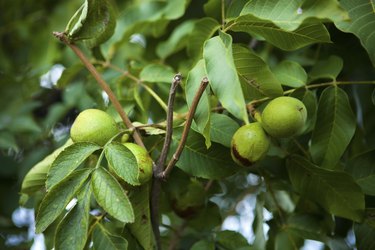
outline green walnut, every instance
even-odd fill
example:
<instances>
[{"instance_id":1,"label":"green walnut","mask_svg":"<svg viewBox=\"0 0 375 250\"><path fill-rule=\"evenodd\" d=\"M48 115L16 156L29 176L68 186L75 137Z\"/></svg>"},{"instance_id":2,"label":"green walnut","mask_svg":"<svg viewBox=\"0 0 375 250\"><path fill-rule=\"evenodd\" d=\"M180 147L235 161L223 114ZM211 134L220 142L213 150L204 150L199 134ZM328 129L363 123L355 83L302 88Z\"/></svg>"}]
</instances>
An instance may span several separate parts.
<instances>
[{"instance_id":1,"label":"green walnut","mask_svg":"<svg viewBox=\"0 0 375 250\"><path fill-rule=\"evenodd\" d=\"M269 102L264 109L262 113L261 118L262 125L265 131L270 135L276 138L285 138L294 136L301 132L305 124L307 116L307 111L305 105L299 100L295 98L291 97L278 97Z\"/></svg>"},{"instance_id":2,"label":"green walnut","mask_svg":"<svg viewBox=\"0 0 375 250\"><path fill-rule=\"evenodd\" d=\"M133 154L137 160L139 172L138 173L138 179L141 184L148 182L151 178L153 174L153 162L146 149L134 143L123 143L123 145L129 149Z\"/></svg>"},{"instance_id":3,"label":"green walnut","mask_svg":"<svg viewBox=\"0 0 375 250\"><path fill-rule=\"evenodd\" d=\"M264 131L261 124L259 122L255 122L243 126L238 129L234 134L232 138L231 145L231 154L234 161L238 164L242 166L251 166L255 162L265 156L268 151L270 144L269 138Z\"/></svg>"},{"instance_id":4,"label":"green walnut","mask_svg":"<svg viewBox=\"0 0 375 250\"><path fill-rule=\"evenodd\" d=\"M90 142L95 143L103 147L108 141L110 139L118 133L120 132L115 121L112 117L105 112L101 110L95 109L87 109L80 113L75 120L71 128L70 133L71 139L75 142Z\"/></svg>"}]
</instances>

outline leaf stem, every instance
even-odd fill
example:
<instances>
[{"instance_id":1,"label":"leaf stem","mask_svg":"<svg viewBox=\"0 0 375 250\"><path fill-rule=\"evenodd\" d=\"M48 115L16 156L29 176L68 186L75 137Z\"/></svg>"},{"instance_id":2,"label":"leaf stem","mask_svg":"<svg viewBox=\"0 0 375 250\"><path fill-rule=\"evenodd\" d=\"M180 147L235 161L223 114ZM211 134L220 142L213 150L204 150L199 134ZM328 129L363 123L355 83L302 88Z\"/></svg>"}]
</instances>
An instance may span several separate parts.
<instances>
[{"instance_id":1,"label":"leaf stem","mask_svg":"<svg viewBox=\"0 0 375 250\"><path fill-rule=\"evenodd\" d=\"M167 112L168 108L164 101L153 91L153 89L148 86L138 78L130 73L129 71L124 70L117 66L112 64L109 62L101 61L99 61L97 62L106 67L110 68L118 72L124 74L122 75L131 79L135 82L140 85L157 101L164 110L165 111Z\"/></svg>"},{"instance_id":2,"label":"leaf stem","mask_svg":"<svg viewBox=\"0 0 375 250\"><path fill-rule=\"evenodd\" d=\"M314 84L306 85L305 88L308 89L312 89L322 87L340 85L354 85L352 84L364 85L375 84L375 81L330 81L332 82L327 82ZM254 105L256 106L256 104L261 103L268 100L273 99L270 97L265 97L260 99L254 100L247 104L248 107ZM283 95L285 95L289 94L295 91L295 89L291 89L289 90L285 91L284 90Z\"/></svg>"},{"instance_id":3,"label":"leaf stem","mask_svg":"<svg viewBox=\"0 0 375 250\"><path fill-rule=\"evenodd\" d=\"M221 10L222 26L222 30L226 29L225 28L225 0L221 0Z\"/></svg>"},{"instance_id":4,"label":"leaf stem","mask_svg":"<svg viewBox=\"0 0 375 250\"><path fill-rule=\"evenodd\" d=\"M152 97L156 100L166 113L167 111L168 113L168 107L166 103L165 105L165 102L154 92L152 88L151 88L142 82L140 82L142 81L138 82Z\"/></svg>"},{"instance_id":5,"label":"leaf stem","mask_svg":"<svg viewBox=\"0 0 375 250\"><path fill-rule=\"evenodd\" d=\"M177 148L172 158L169 162L166 168L161 174L160 178L165 179L166 179L176 163L178 161L181 154L184 148L187 138L192 122L195 112L201 97L207 86L209 82L207 77L204 77L201 82L201 84L194 98L187 116L187 118L182 135L181 139Z\"/></svg>"},{"instance_id":6,"label":"leaf stem","mask_svg":"<svg viewBox=\"0 0 375 250\"><path fill-rule=\"evenodd\" d=\"M113 92L109 86L104 80L93 65L87 58L81 50L76 45L69 42L64 32L53 32L54 36L56 37L70 48L74 52L89 71L98 83L102 90L106 92L110 100L119 114L125 125L130 129L134 130L133 137L135 142L140 146L145 147L140 135L133 125L132 123L124 111L120 103Z\"/></svg>"}]
</instances>

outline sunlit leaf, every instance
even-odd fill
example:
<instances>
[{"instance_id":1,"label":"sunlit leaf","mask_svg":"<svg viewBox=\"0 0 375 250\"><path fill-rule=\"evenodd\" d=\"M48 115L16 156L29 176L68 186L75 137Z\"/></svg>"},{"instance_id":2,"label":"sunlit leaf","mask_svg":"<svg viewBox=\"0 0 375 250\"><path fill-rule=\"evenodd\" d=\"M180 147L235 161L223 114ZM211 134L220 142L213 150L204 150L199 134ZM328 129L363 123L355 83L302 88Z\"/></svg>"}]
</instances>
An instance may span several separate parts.
<instances>
[{"instance_id":1,"label":"sunlit leaf","mask_svg":"<svg viewBox=\"0 0 375 250\"><path fill-rule=\"evenodd\" d=\"M90 206L91 190L88 182L86 185L78 195L77 199L77 203L73 209L67 214L59 224L56 230L55 241L55 249L57 250L61 249L62 250L71 248L78 249L84 249L87 240L87 236L89 224L89 212Z\"/></svg>"},{"instance_id":2,"label":"sunlit leaf","mask_svg":"<svg viewBox=\"0 0 375 250\"><path fill-rule=\"evenodd\" d=\"M123 238L119 236L113 235L107 230L99 223L95 225L93 232L93 248L96 250L106 249L107 250L124 250L128 249L128 242Z\"/></svg>"},{"instance_id":3,"label":"sunlit leaf","mask_svg":"<svg viewBox=\"0 0 375 250\"><path fill-rule=\"evenodd\" d=\"M288 0L254 0L249 2L243 9L240 15L252 14L257 17L263 19L270 20L278 26L286 30L294 30L300 26L306 19L312 18L335 21L342 21L349 18L347 13L340 5L338 1L334 0L308 0L304 1Z\"/></svg>"},{"instance_id":4,"label":"sunlit leaf","mask_svg":"<svg viewBox=\"0 0 375 250\"><path fill-rule=\"evenodd\" d=\"M174 75L176 74L173 70L173 69L168 66L163 65L159 64L149 64L141 71L140 76L141 81L148 82L156 82L171 83L173 80Z\"/></svg>"},{"instance_id":5,"label":"sunlit leaf","mask_svg":"<svg viewBox=\"0 0 375 250\"><path fill-rule=\"evenodd\" d=\"M120 184L118 182L108 171L101 167L98 167L94 172L92 176L92 181L91 181L93 193L98 204L107 212L112 216L122 222L129 223L134 222L134 214L132 206L128 198Z\"/></svg>"},{"instance_id":6,"label":"sunlit leaf","mask_svg":"<svg viewBox=\"0 0 375 250\"><path fill-rule=\"evenodd\" d=\"M196 22L192 33L189 39L187 47L188 55L194 58L200 58L202 55L204 42L208 39L217 31L220 26L218 22L214 19L206 17L201 19Z\"/></svg>"},{"instance_id":7,"label":"sunlit leaf","mask_svg":"<svg viewBox=\"0 0 375 250\"><path fill-rule=\"evenodd\" d=\"M238 118L246 122L248 119L245 102L239 79L235 67L232 52L232 39L230 35L224 33L220 33L220 36L213 37L206 42L204 46L203 56L205 61L206 69L212 90L224 107L232 114Z\"/></svg>"},{"instance_id":8,"label":"sunlit leaf","mask_svg":"<svg viewBox=\"0 0 375 250\"><path fill-rule=\"evenodd\" d=\"M91 154L101 148L97 144L85 142L78 142L80 143L75 143L70 146L65 148L57 157L49 169L46 184L47 190L50 190L53 186L57 184L61 181L83 163L84 160L88 158Z\"/></svg>"},{"instance_id":9,"label":"sunlit leaf","mask_svg":"<svg viewBox=\"0 0 375 250\"><path fill-rule=\"evenodd\" d=\"M226 13L226 19L231 19L236 17L239 16L243 8L248 1L249 0L237 0L235 1L231 1L227 9L225 15Z\"/></svg>"},{"instance_id":10,"label":"sunlit leaf","mask_svg":"<svg viewBox=\"0 0 375 250\"><path fill-rule=\"evenodd\" d=\"M318 167L300 156L292 156L287 163L287 168L291 182L294 188L302 197L310 199L318 203L329 212L335 215L356 221L360 221L363 219L365 206L364 199L364 195L361 190L361 189L355 182L351 176L344 172L340 172L328 170Z\"/></svg>"},{"instance_id":11,"label":"sunlit leaf","mask_svg":"<svg viewBox=\"0 0 375 250\"><path fill-rule=\"evenodd\" d=\"M355 118L350 106L347 94L340 88L332 86L324 90L320 97L318 106L317 121L312 135L310 151L314 162L323 168L334 169L354 134L356 126Z\"/></svg>"},{"instance_id":12,"label":"sunlit leaf","mask_svg":"<svg viewBox=\"0 0 375 250\"><path fill-rule=\"evenodd\" d=\"M301 65L295 62L291 61L283 61L277 65L273 70L273 72L278 79L280 81L282 85L291 87L296 88L300 87L305 85L307 81L307 75L305 71Z\"/></svg>"},{"instance_id":13,"label":"sunlit leaf","mask_svg":"<svg viewBox=\"0 0 375 250\"><path fill-rule=\"evenodd\" d=\"M355 1L347 0L341 0L340 4L349 14L350 20L342 21L336 21L335 24L339 29L345 32L349 32L354 34L360 39L362 46L366 49L374 66L375 64L375 35L374 37L375 29L375 23L374 2L367 0L359 0Z\"/></svg>"},{"instance_id":14,"label":"sunlit leaf","mask_svg":"<svg viewBox=\"0 0 375 250\"><path fill-rule=\"evenodd\" d=\"M299 26L296 30L290 31L284 30L280 28L270 21L258 18L250 14L239 17L232 22L228 24L228 28L234 31L241 32L245 32L255 36L259 36L263 37L266 41L284 50L295 50L311 44L318 43L326 43L330 42L330 37L328 32L324 25L320 23L304 23Z\"/></svg>"},{"instance_id":15,"label":"sunlit leaf","mask_svg":"<svg viewBox=\"0 0 375 250\"><path fill-rule=\"evenodd\" d=\"M82 169L74 172L62 181L53 187L51 189L46 195L43 199L40 205L36 218L36 232L40 233L44 231L63 211L67 205L72 199L77 192L83 184L90 174L92 170L88 169Z\"/></svg>"},{"instance_id":16,"label":"sunlit leaf","mask_svg":"<svg viewBox=\"0 0 375 250\"><path fill-rule=\"evenodd\" d=\"M283 91L281 85L279 81L271 71L267 64L258 56L253 52L246 48L238 45L233 45L233 55L235 64L237 71L240 77L246 84L243 88L244 94L252 98L260 96L276 97L282 95Z\"/></svg>"},{"instance_id":17,"label":"sunlit leaf","mask_svg":"<svg viewBox=\"0 0 375 250\"><path fill-rule=\"evenodd\" d=\"M138 168L138 164L136 159L132 152L122 144L117 142L113 142L105 146L105 153L110 169L113 170L116 175L126 182L132 185L139 185L138 176L139 173Z\"/></svg>"},{"instance_id":18,"label":"sunlit leaf","mask_svg":"<svg viewBox=\"0 0 375 250\"><path fill-rule=\"evenodd\" d=\"M194 114L194 120L199 132L205 137L205 143L208 148L211 144L210 137L210 114L211 106L209 100L209 96L206 90L202 95L197 107L196 111ZM204 60L200 60L189 73L187 79L185 86L186 101L189 107L190 108L196 94L201 84L202 79L207 76L205 67Z\"/></svg>"}]
</instances>

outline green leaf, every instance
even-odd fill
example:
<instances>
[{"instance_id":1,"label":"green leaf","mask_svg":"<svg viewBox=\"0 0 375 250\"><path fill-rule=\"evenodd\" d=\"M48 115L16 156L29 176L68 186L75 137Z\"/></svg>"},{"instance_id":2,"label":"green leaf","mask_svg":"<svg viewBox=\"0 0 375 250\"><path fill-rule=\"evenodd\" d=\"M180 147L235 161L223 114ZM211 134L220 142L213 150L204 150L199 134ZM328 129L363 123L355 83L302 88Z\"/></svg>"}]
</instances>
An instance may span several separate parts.
<instances>
[{"instance_id":1,"label":"green leaf","mask_svg":"<svg viewBox=\"0 0 375 250\"><path fill-rule=\"evenodd\" d=\"M231 159L230 150L219 144L213 143L209 149L206 148L203 137L192 130L190 130L186 144L178 162L176 164L177 167L194 176L210 179L218 179L226 177L233 174L238 169L235 163ZM181 130L179 129L174 131L172 147L174 148L169 151L173 152L176 148L180 138L177 134L181 135Z\"/></svg>"},{"instance_id":2,"label":"green leaf","mask_svg":"<svg viewBox=\"0 0 375 250\"><path fill-rule=\"evenodd\" d=\"M285 228L288 232L296 235L304 239L309 239L324 242L328 240L327 236L331 233L324 228L321 221L317 216L313 216L308 214L291 214L286 223Z\"/></svg>"},{"instance_id":3,"label":"green leaf","mask_svg":"<svg viewBox=\"0 0 375 250\"><path fill-rule=\"evenodd\" d=\"M170 67L165 65L157 64L149 64L141 71L140 76L141 81L146 82L172 83L170 82L172 82L175 75L175 74L174 70Z\"/></svg>"},{"instance_id":4,"label":"green leaf","mask_svg":"<svg viewBox=\"0 0 375 250\"><path fill-rule=\"evenodd\" d=\"M204 137L207 148L211 147L210 134L210 113L211 107L208 93L205 91L202 95L195 112L194 116L194 120L198 130ZM207 76L205 68L204 60L200 60L189 73L187 79L185 86L185 91L186 99L189 109L190 109L192 103L197 92L200 87L202 79Z\"/></svg>"},{"instance_id":5,"label":"green leaf","mask_svg":"<svg viewBox=\"0 0 375 250\"><path fill-rule=\"evenodd\" d=\"M210 137L212 141L219 143L226 147L230 148L231 142L233 135L240 126L232 119L226 115L214 113L211 114L211 119L210 124L211 130Z\"/></svg>"},{"instance_id":6,"label":"green leaf","mask_svg":"<svg viewBox=\"0 0 375 250\"><path fill-rule=\"evenodd\" d=\"M1 131L0 134L0 149L11 149L15 151L18 151L19 149L17 145L16 139L14 135L11 133L7 131Z\"/></svg>"},{"instance_id":7,"label":"green leaf","mask_svg":"<svg viewBox=\"0 0 375 250\"><path fill-rule=\"evenodd\" d=\"M343 68L343 61L340 57L336 56L331 56L327 59L318 61L313 67L309 73L310 82L319 79L327 79L336 80L337 77Z\"/></svg>"},{"instance_id":8,"label":"green leaf","mask_svg":"<svg viewBox=\"0 0 375 250\"><path fill-rule=\"evenodd\" d=\"M150 184L146 184L139 187L135 187L129 194L129 198L133 206L134 211L135 215L135 219L134 223L129 224L128 226L132 235L136 238L140 245L145 249L154 249L154 239L152 227L151 223L150 204Z\"/></svg>"},{"instance_id":9,"label":"green leaf","mask_svg":"<svg viewBox=\"0 0 375 250\"><path fill-rule=\"evenodd\" d=\"M295 155L288 159L287 166L288 173L293 187L302 197L310 199L318 203L329 212L335 215L356 221L360 221L363 219L365 206L364 197L360 187L356 184L351 176L343 172L338 172L324 169L318 167L300 156Z\"/></svg>"},{"instance_id":10,"label":"green leaf","mask_svg":"<svg viewBox=\"0 0 375 250\"><path fill-rule=\"evenodd\" d=\"M67 147L73 144L72 140L68 140L64 145L58 148L49 155L47 156L41 161L31 168L24 178L22 183L21 192L25 194L32 194L41 189L45 187L45 183L47 178L47 173L50 168L52 164L60 153Z\"/></svg>"},{"instance_id":11,"label":"green leaf","mask_svg":"<svg viewBox=\"0 0 375 250\"><path fill-rule=\"evenodd\" d=\"M128 242L124 238L110 234L99 222L94 228L93 233L93 247L95 250L99 250L103 249L108 250L124 250L128 249Z\"/></svg>"},{"instance_id":12,"label":"green leaf","mask_svg":"<svg viewBox=\"0 0 375 250\"><path fill-rule=\"evenodd\" d=\"M236 66L237 72L242 80L247 84L243 87L245 95L250 97L251 100L260 97L264 96L271 97L276 97L282 95L283 91L281 85L279 81L271 71L267 64L258 56L253 52L246 48L238 45L233 45L233 52L234 62Z\"/></svg>"},{"instance_id":13,"label":"green leaf","mask_svg":"<svg viewBox=\"0 0 375 250\"><path fill-rule=\"evenodd\" d=\"M199 58L202 56L203 48L205 41L208 39L219 29L220 25L216 20L208 17L206 17L201 19L196 22L192 33L189 39L188 40L187 51L189 56L193 58Z\"/></svg>"},{"instance_id":14,"label":"green leaf","mask_svg":"<svg viewBox=\"0 0 375 250\"><path fill-rule=\"evenodd\" d=\"M226 19L229 20L233 18L235 18L239 16L243 8L248 1L249 0L238 0L234 1L231 1L230 4L227 9L225 15L226 13Z\"/></svg>"},{"instance_id":15,"label":"green leaf","mask_svg":"<svg viewBox=\"0 0 375 250\"><path fill-rule=\"evenodd\" d=\"M237 232L226 230L224 231L218 232L216 235L216 239L217 243L225 249L243 249L243 250L247 249L251 249L250 246L244 236ZM245 247L249 247L250 248L245 248Z\"/></svg>"},{"instance_id":16,"label":"green leaf","mask_svg":"<svg viewBox=\"0 0 375 250\"><path fill-rule=\"evenodd\" d=\"M375 240L374 242L375 234L375 229L366 223L360 224L355 223L354 226L354 232L356 239L356 245L358 250L364 250L375 249Z\"/></svg>"},{"instance_id":17,"label":"green leaf","mask_svg":"<svg viewBox=\"0 0 375 250\"><path fill-rule=\"evenodd\" d=\"M197 242L191 247L191 249L189 250L215 250L215 246L214 242L209 241L205 240L201 240Z\"/></svg>"},{"instance_id":18,"label":"green leaf","mask_svg":"<svg viewBox=\"0 0 375 250\"><path fill-rule=\"evenodd\" d=\"M72 199L77 192L91 173L92 169L82 169L74 172L62 181L53 187L51 189L46 195L43 199L39 207L36 219L36 232L40 233L44 231L63 211L67 205Z\"/></svg>"},{"instance_id":19,"label":"green leaf","mask_svg":"<svg viewBox=\"0 0 375 250\"><path fill-rule=\"evenodd\" d=\"M92 184L92 189L96 200L101 207L112 216L122 222L126 223L130 223L134 222L134 214L132 206L127 196L121 186L115 178L106 170L103 167L99 167L93 172L91 184Z\"/></svg>"},{"instance_id":20,"label":"green leaf","mask_svg":"<svg viewBox=\"0 0 375 250\"><path fill-rule=\"evenodd\" d=\"M161 36L165 31L169 21L177 19L184 14L189 1L190 0L183 0L179 1L140 1L136 2L132 5L127 7L120 17L113 40L116 41L112 47L112 51L116 51L120 45L128 42L131 35L136 34L151 35L155 37Z\"/></svg>"},{"instance_id":21,"label":"green leaf","mask_svg":"<svg viewBox=\"0 0 375 250\"><path fill-rule=\"evenodd\" d=\"M78 41L83 40L88 47L91 48L95 47L103 43L111 37L114 32L116 24L116 20L113 8L110 2L106 0L86 0L84 3L77 11L71 19L66 27L65 32L68 36L69 40L73 41Z\"/></svg>"},{"instance_id":22,"label":"green leaf","mask_svg":"<svg viewBox=\"0 0 375 250\"><path fill-rule=\"evenodd\" d=\"M356 126L356 119L351 109L347 94L340 88L332 86L324 90L321 95L318 106L317 121L312 135L310 151L314 162L323 168L334 169L350 142L355 132Z\"/></svg>"},{"instance_id":23,"label":"green leaf","mask_svg":"<svg viewBox=\"0 0 375 250\"><path fill-rule=\"evenodd\" d=\"M59 88L66 88L68 84L70 84L77 75L83 68L84 70L84 65L81 63L77 63L63 70L62 74L55 85Z\"/></svg>"},{"instance_id":24,"label":"green leaf","mask_svg":"<svg viewBox=\"0 0 375 250\"><path fill-rule=\"evenodd\" d=\"M250 14L241 16L234 20L233 22L229 23L227 28L229 28L234 31L241 32L245 32L250 34L250 35L263 37L266 41L284 50L295 50L302 47L316 43L326 43L330 42L329 34L327 30L323 24L319 23L304 23L300 25L298 29L291 31L284 30L275 25L273 22L266 20L260 19Z\"/></svg>"},{"instance_id":25,"label":"green leaf","mask_svg":"<svg viewBox=\"0 0 375 250\"><path fill-rule=\"evenodd\" d=\"M52 164L48 172L47 178L46 185L47 190L49 190L61 181L67 176L71 173L77 168L94 152L101 148L97 144L85 142L79 142L73 144L66 148L60 153Z\"/></svg>"},{"instance_id":26,"label":"green leaf","mask_svg":"<svg viewBox=\"0 0 375 250\"><path fill-rule=\"evenodd\" d=\"M366 194L375 196L375 150L371 150L369 151L358 155L352 159L348 162L345 170L352 175L357 184L360 185L364 193Z\"/></svg>"},{"instance_id":27,"label":"green leaf","mask_svg":"<svg viewBox=\"0 0 375 250\"><path fill-rule=\"evenodd\" d=\"M341 0L340 4L349 14L350 20L344 21L336 21L335 24L339 29L343 31L352 33L360 39L362 45L367 51L374 66L375 66L375 35L374 37L375 29L374 1L364 0L359 0L355 1L347 0Z\"/></svg>"},{"instance_id":28,"label":"green leaf","mask_svg":"<svg viewBox=\"0 0 375 250\"><path fill-rule=\"evenodd\" d=\"M89 216L90 206L91 190L88 182L86 185L78 195L77 199L77 203L73 209L67 214L59 224L56 230L55 241L55 250L63 249L84 249L87 240L87 236L89 224Z\"/></svg>"},{"instance_id":29,"label":"green leaf","mask_svg":"<svg viewBox=\"0 0 375 250\"><path fill-rule=\"evenodd\" d=\"M294 30L300 26L307 18L311 23L311 18L321 19L325 20L328 19L332 21L342 21L349 18L347 13L340 5L338 1L334 0L308 0L304 1L286 0L252 0L242 9L241 15L251 14L259 18L269 20L275 23L279 27L286 30Z\"/></svg>"},{"instance_id":30,"label":"green leaf","mask_svg":"<svg viewBox=\"0 0 375 250\"><path fill-rule=\"evenodd\" d=\"M106 145L104 151L105 149L105 155L109 165L110 169L119 177L126 182L132 185L140 185L138 178L139 173L138 168L138 164L136 158L130 150L120 143L116 142L112 142Z\"/></svg>"},{"instance_id":31,"label":"green leaf","mask_svg":"<svg viewBox=\"0 0 375 250\"><path fill-rule=\"evenodd\" d=\"M221 19L221 0L209 0L204 4L203 8L206 15L207 16L214 18L214 19L219 20Z\"/></svg>"},{"instance_id":32,"label":"green leaf","mask_svg":"<svg viewBox=\"0 0 375 250\"><path fill-rule=\"evenodd\" d=\"M283 61L277 65L273 70L273 72L278 79L281 83L282 85L291 87L296 88L300 87L305 86L305 85L307 81L307 75L305 71L301 65L295 62L291 61Z\"/></svg>"},{"instance_id":33,"label":"green leaf","mask_svg":"<svg viewBox=\"0 0 375 250\"><path fill-rule=\"evenodd\" d=\"M229 35L224 33L220 33L220 36L217 36L210 39L205 43L203 54L206 66L206 69L212 90L219 100L224 108L225 108L232 114L243 121L248 122L248 118L246 110L246 106L239 79L235 67L232 52L232 37Z\"/></svg>"},{"instance_id":34,"label":"green leaf","mask_svg":"<svg viewBox=\"0 0 375 250\"><path fill-rule=\"evenodd\" d=\"M191 32L194 30L195 22L194 20L189 20L184 22L175 28L173 32L168 39L164 42L159 43L156 49L156 53L160 58L164 59L173 54L177 52L188 45L188 38Z\"/></svg>"}]
</instances>

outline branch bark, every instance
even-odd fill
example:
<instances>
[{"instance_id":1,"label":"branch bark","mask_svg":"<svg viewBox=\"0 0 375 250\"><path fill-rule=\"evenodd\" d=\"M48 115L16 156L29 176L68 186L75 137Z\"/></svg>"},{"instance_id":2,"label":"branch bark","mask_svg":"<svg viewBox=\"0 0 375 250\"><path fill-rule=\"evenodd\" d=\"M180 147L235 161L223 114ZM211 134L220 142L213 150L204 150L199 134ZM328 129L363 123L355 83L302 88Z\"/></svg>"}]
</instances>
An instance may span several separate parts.
<instances>
[{"instance_id":1,"label":"branch bark","mask_svg":"<svg viewBox=\"0 0 375 250\"><path fill-rule=\"evenodd\" d=\"M190 109L188 113L187 118L182 135L181 139L175 153L174 153L172 158L169 162L168 165L164 171L160 174L159 178L166 179L172 170L177 161L178 161L181 154L186 143L187 138L192 122L195 112L201 97L207 86L209 82L207 77L204 77L201 82L201 84L194 98Z\"/></svg>"},{"instance_id":2,"label":"branch bark","mask_svg":"<svg viewBox=\"0 0 375 250\"><path fill-rule=\"evenodd\" d=\"M158 177L163 170L163 167L165 163L169 149L171 141L173 129L173 117L174 101L176 93L176 90L181 81L182 77L180 73L174 76L172 84L170 89L168 101L167 119L166 130L166 134L162 150L157 164L153 166L153 175L151 201L151 220L154 234L157 246L157 249L161 249L160 233L159 226L159 205L161 185L160 180Z\"/></svg>"}]
</instances>

